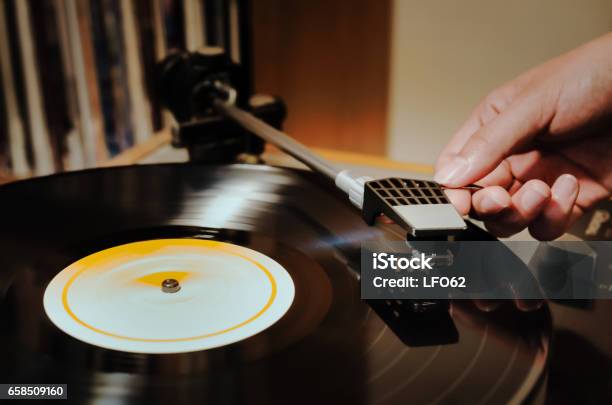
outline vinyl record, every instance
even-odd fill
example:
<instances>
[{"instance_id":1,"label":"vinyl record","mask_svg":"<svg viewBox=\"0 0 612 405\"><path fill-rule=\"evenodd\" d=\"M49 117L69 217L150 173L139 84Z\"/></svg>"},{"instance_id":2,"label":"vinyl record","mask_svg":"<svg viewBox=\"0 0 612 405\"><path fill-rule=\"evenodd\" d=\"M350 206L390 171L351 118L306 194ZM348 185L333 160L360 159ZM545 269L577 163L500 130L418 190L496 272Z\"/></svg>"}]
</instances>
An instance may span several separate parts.
<instances>
[{"instance_id":1,"label":"vinyl record","mask_svg":"<svg viewBox=\"0 0 612 405\"><path fill-rule=\"evenodd\" d=\"M402 239L395 227L368 227L344 196L310 172L262 166L202 166L180 165L139 166L82 171L0 186L0 232L1 350L0 379L4 383L67 383L69 401L119 401L141 403L355 403L493 403L537 400L545 375L551 321L546 307L532 312L517 311L510 302L487 314L468 302L453 305L433 319L415 316L406 301L361 301L359 294L359 250L361 242Z\"/></svg>"}]
</instances>

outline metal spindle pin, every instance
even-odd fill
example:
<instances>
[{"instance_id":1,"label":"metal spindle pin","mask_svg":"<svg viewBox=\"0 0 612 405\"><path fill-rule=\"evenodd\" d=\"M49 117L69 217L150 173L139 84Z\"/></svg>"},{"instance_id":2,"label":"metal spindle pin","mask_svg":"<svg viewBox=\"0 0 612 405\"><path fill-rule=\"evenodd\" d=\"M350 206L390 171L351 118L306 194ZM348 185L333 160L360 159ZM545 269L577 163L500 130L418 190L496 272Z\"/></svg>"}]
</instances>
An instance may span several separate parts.
<instances>
[{"instance_id":1,"label":"metal spindle pin","mask_svg":"<svg viewBox=\"0 0 612 405\"><path fill-rule=\"evenodd\" d=\"M166 279L162 281L161 286L161 290L166 293L174 293L178 292L181 288L181 287L179 283L176 279Z\"/></svg>"}]
</instances>

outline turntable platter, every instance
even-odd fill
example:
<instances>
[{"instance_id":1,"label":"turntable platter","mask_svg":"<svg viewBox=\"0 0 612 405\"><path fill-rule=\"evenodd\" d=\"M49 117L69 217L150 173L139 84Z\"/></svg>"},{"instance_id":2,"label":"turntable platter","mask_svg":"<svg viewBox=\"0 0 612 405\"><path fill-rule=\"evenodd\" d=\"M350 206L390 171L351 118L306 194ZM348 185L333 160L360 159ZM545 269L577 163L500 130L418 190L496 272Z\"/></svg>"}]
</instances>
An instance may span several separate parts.
<instances>
[{"instance_id":1,"label":"turntable platter","mask_svg":"<svg viewBox=\"0 0 612 405\"><path fill-rule=\"evenodd\" d=\"M424 331L394 302L368 303L360 299L358 257L361 242L402 238L389 228L367 226L345 198L310 172L262 166L151 165L84 171L19 182L0 187L0 290L3 294L0 309L0 381L7 382L68 384L68 398L75 402L96 401L146 403L353 403L357 404L434 403L492 403L521 402L535 398L544 381L550 333L550 317L546 307L529 313L518 311L509 303L493 313L483 313L470 304L452 305L449 318L453 325L454 339L443 340L445 331ZM69 316L60 298L65 295L70 310L93 331ZM405 333L421 336L419 346L406 344ZM386 318L379 307L389 306L398 309ZM278 294L266 310L275 281ZM166 342L196 337L190 342ZM179 284L161 285L170 278ZM270 271L272 279L257 264ZM231 278L231 287L221 287ZM180 301L187 296L193 304ZM218 259L233 266L219 265Z\"/></svg>"}]
</instances>

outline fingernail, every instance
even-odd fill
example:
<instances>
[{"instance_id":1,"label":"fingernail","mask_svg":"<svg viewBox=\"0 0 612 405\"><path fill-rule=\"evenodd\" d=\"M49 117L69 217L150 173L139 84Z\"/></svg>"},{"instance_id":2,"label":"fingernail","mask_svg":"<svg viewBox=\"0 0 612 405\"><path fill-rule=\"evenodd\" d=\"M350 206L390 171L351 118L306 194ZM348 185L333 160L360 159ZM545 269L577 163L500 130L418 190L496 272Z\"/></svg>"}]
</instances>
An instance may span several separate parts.
<instances>
[{"instance_id":1,"label":"fingernail","mask_svg":"<svg viewBox=\"0 0 612 405\"><path fill-rule=\"evenodd\" d=\"M529 211L533 210L545 201L549 196L547 190L542 189L541 186L536 185L532 185L531 187L526 188L521 197L521 202L525 210Z\"/></svg>"},{"instance_id":2,"label":"fingernail","mask_svg":"<svg viewBox=\"0 0 612 405\"><path fill-rule=\"evenodd\" d=\"M434 180L439 183L445 185L452 186L456 185L456 186L460 185L461 176L465 173L470 166L468 160L460 156L456 156L451 160L441 167L436 173L434 177Z\"/></svg>"},{"instance_id":3,"label":"fingernail","mask_svg":"<svg viewBox=\"0 0 612 405\"><path fill-rule=\"evenodd\" d=\"M481 209L487 213L495 213L500 211L508 206L507 201L501 201L494 195L487 195L483 196L481 203Z\"/></svg>"},{"instance_id":4,"label":"fingernail","mask_svg":"<svg viewBox=\"0 0 612 405\"><path fill-rule=\"evenodd\" d=\"M556 200L565 200L574 198L577 192L578 188L578 184L577 179L573 176L568 174L564 174L557 179L553 185L552 192L553 197Z\"/></svg>"}]
</instances>

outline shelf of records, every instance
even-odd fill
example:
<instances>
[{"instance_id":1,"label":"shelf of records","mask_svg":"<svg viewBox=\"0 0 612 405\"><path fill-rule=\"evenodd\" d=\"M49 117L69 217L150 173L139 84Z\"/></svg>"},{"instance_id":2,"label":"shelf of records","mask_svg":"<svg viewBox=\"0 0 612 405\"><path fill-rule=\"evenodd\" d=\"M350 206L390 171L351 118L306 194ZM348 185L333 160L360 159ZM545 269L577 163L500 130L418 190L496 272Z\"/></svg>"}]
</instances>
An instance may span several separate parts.
<instances>
[{"instance_id":1,"label":"shelf of records","mask_svg":"<svg viewBox=\"0 0 612 405\"><path fill-rule=\"evenodd\" d=\"M0 180L25 177L98 166L138 144L142 143L167 126L169 117L162 113L154 96L153 80L155 62L165 56L169 48L195 49L205 43L202 19L203 2L198 0L0 0Z\"/></svg>"}]
</instances>

